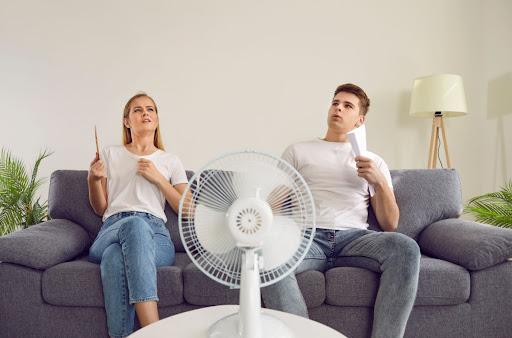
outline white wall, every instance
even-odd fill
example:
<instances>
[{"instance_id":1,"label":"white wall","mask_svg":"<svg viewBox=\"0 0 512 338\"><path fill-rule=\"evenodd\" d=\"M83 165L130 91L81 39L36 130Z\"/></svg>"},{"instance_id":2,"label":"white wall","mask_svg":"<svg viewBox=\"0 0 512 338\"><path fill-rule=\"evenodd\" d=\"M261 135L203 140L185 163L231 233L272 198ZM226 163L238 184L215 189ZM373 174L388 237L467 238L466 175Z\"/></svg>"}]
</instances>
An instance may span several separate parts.
<instances>
[{"instance_id":1,"label":"white wall","mask_svg":"<svg viewBox=\"0 0 512 338\"><path fill-rule=\"evenodd\" d=\"M48 176L56 169L86 169L94 154L93 125L98 126L101 145L119 143L121 136L121 112L126 100L138 90L148 91L158 102L164 140L168 150L180 156L188 169L197 169L208 160L224 152L245 148L261 150L277 155L290 143L324 135L326 112L335 86L345 82L354 82L365 88L372 101L367 123L369 148L384 157L391 168L426 168L431 120L408 117L410 91L414 77L437 73L458 73L464 78L470 115L446 121L452 162L461 174L464 198L495 189L512 176L511 135L512 116L508 83L512 76L512 2L507 0L485 1L472 0L316 1L120 1L0 1L0 145L8 148L31 164L40 149L47 147L55 152L42 166L41 175ZM487 98L508 90L496 107L489 104Z\"/></svg>"}]
</instances>

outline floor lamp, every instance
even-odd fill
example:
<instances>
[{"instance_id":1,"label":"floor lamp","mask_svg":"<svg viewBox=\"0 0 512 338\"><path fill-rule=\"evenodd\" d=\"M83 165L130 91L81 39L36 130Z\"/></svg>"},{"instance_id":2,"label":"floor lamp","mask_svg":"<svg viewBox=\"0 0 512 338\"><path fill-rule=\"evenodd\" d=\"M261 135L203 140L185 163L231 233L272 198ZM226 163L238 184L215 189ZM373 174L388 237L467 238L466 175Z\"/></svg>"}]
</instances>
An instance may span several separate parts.
<instances>
[{"instance_id":1,"label":"floor lamp","mask_svg":"<svg viewBox=\"0 0 512 338\"><path fill-rule=\"evenodd\" d=\"M448 168L452 167L449 154L445 128L443 118L461 116L467 114L467 110L465 94L461 76L452 74L441 74L417 78L414 82L412 93L410 111L410 116L433 118L429 151L428 168L435 168L439 154L438 150L439 148L440 133L441 131Z\"/></svg>"}]
</instances>

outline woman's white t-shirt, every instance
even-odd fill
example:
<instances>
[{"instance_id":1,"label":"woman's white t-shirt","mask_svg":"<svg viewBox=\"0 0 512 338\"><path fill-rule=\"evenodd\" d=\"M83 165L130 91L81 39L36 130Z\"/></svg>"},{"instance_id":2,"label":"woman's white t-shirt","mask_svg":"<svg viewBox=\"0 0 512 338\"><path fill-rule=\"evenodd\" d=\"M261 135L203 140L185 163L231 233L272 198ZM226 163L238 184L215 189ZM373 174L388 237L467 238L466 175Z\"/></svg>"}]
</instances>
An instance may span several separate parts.
<instances>
[{"instance_id":1,"label":"woman's white t-shirt","mask_svg":"<svg viewBox=\"0 0 512 338\"><path fill-rule=\"evenodd\" d=\"M159 149L150 155L139 156L131 152L123 145L105 147L101 154L101 159L104 163L106 167L107 177L108 207L103 216L103 222L110 216L123 211L135 211L146 212L167 221L164 211L165 205L165 196L156 185L137 173L137 163L139 159L144 158L152 161L157 169L173 186L183 183L188 183L187 176L181 161L177 156L166 152Z\"/></svg>"},{"instance_id":2,"label":"woman's white t-shirt","mask_svg":"<svg viewBox=\"0 0 512 338\"><path fill-rule=\"evenodd\" d=\"M282 158L292 165L303 177L311 190L315 203L317 227L321 228L342 230L354 228L367 229L368 208L370 195L368 182L357 175L357 169L350 142L331 142L319 139L314 140L293 144L284 151ZM372 152L367 152L367 157L371 158L383 174L389 186L393 189L390 173L388 167L382 158Z\"/></svg>"}]
</instances>

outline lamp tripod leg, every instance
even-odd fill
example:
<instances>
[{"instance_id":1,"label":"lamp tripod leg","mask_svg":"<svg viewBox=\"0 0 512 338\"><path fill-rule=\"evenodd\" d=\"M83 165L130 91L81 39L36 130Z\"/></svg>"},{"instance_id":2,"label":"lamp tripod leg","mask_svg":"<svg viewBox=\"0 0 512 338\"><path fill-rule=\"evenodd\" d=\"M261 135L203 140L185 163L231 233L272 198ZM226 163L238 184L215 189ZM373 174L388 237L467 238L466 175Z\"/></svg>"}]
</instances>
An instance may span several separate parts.
<instances>
[{"instance_id":1,"label":"lamp tripod leg","mask_svg":"<svg viewBox=\"0 0 512 338\"><path fill-rule=\"evenodd\" d=\"M432 123L431 139L430 140L429 152L428 167L429 169L434 168L435 164L435 149L437 149L437 136L436 138L437 130L435 116Z\"/></svg>"},{"instance_id":2,"label":"lamp tripod leg","mask_svg":"<svg viewBox=\"0 0 512 338\"><path fill-rule=\"evenodd\" d=\"M452 167L449 154L447 140L446 141L446 136L443 118L441 117L440 121L440 125L441 127L443 140L445 153L446 158L447 162L447 166L448 168L452 168Z\"/></svg>"}]
</instances>

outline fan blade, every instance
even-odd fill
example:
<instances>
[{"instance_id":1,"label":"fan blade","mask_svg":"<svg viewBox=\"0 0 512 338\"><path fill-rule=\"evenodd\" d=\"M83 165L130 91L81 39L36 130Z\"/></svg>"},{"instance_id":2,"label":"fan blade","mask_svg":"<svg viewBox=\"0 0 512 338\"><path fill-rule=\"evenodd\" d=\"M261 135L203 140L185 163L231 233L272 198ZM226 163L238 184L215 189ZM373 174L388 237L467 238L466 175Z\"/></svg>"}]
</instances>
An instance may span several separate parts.
<instances>
[{"instance_id":1,"label":"fan blade","mask_svg":"<svg viewBox=\"0 0 512 338\"><path fill-rule=\"evenodd\" d=\"M230 232L226 222L225 213L217 211L213 209L200 204L196 205L194 221L198 240L203 247L208 251L212 253L219 254L227 253L235 247L236 243Z\"/></svg>"},{"instance_id":2,"label":"fan blade","mask_svg":"<svg viewBox=\"0 0 512 338\"><path fill-rule=\"evenodd\" d=\"M238 198L248 198L257 197L258 190L259 186L258 183L257 178L249 173L245 172L240 172L235 174L234 179L235 185L237 192Z\"/></svg>"},{"instance_id":3,"label":"fan blade","mask_svg":"<svg viewBox=\"0 0 512 338\"><path fill-rule=\"evenodd\" d=\"M264 265L263 270L271 270L287 262L296 252L301 242L302 236L302 231L294 220L288 217L280 216L274 216L274 220L265 239L264 243L261 250L264 261Z\"/></svg>"}]
</instances>

